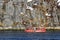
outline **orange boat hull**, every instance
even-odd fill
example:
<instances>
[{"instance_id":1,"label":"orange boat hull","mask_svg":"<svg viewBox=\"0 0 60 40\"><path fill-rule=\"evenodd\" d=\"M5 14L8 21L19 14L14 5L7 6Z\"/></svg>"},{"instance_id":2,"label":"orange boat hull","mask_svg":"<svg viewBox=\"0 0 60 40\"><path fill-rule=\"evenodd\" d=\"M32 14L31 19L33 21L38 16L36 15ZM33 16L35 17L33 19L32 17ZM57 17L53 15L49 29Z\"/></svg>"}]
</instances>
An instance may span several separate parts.
<instances>
[{"instance_id":1,"label":"orange boat hull","mask_svg":"<svg viewBox=\"0 0 60 40\"><path fill-rule=\"evenodd\" d=\"M25 32L34 32L34 30L25 30Z\"/></svg>"},{"instance_id":2,"label":"orange boat hull","mask_svg":"<svg viewBox=\"0 0 60 40\"><path fill-rule=\"evenodd\" d=\"M25 30L25 32L46 32L46 29L34 30L28 29L30 30Z\"/></svg>"},{"instance_id":3,"label":"orange boat hull","mask_svg":"<svg viewBox=\"0 0 60 40\"><path fill-rule=\"evenodd\" d=\"M46 32L46 28L45 30L37 30L34 32Z\"/></svg>"}]
</instances>

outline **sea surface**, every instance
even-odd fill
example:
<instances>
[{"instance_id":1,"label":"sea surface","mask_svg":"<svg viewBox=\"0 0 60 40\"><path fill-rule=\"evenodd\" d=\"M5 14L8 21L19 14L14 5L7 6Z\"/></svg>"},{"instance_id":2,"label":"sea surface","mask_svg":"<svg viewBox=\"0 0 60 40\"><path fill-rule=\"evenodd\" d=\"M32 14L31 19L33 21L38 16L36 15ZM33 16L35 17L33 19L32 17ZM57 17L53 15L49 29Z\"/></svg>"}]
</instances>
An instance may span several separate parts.
<instances>
[{"instance_id":1,"label":"sea surface","mask_svg":"<svg viewBox=\"0 0 60 40\"><path fill-rule=\"evenodd\" d=\"M51 32L39 33L30 33L18 31L0 31L0 40L60 40L60 32Z\"/></svg>"}]
</instances>

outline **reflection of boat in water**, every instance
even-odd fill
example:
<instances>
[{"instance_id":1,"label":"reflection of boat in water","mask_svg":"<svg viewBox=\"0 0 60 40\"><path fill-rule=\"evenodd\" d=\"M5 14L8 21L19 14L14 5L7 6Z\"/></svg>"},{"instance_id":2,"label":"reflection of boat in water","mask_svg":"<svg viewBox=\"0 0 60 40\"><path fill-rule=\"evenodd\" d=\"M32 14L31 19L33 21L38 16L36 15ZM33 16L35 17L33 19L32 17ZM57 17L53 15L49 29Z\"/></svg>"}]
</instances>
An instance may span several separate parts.
<instances>
[{"instance_id":1,"label":"reflection of boat in water","mask_svg":"<svg viewBox=\"0 0 60 40\"><path fill-rule=\"evenodd\" d=\"M24 31L27 32L46 32L46 29L44 28L28 28Z\"/></svg>"}]
</instances>

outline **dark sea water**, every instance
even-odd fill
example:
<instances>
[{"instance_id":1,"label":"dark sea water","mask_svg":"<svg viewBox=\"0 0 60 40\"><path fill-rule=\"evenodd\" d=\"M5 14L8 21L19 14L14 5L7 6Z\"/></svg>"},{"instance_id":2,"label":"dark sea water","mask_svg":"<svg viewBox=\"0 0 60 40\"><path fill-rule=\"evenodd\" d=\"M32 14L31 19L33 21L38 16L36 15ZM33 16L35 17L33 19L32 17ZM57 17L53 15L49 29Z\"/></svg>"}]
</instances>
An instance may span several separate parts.
<instances>
[{"instance_id":1,"label":"dark sea water","mask_svg":"<svg viewBox=\"0 0 60 40\"><path fill-rule=\"evenodd\" d=\"M52 32L40 33L29 33L17 31L0 31L0 40L60 40L60 32Z\"/></svg>"}]
</instances>

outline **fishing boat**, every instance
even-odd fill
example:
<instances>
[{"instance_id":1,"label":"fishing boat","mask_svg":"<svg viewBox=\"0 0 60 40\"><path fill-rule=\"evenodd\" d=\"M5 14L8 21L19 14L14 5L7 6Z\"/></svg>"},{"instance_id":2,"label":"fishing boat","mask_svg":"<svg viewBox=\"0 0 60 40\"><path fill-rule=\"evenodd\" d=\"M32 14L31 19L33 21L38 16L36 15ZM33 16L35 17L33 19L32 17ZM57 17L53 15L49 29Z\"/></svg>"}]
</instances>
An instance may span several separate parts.
<instances>
[{"instance_id":1,"label":"fishing boat","mask_svg":"<svg viewBox=\"0 0 60 40\"><path fill-rule=\"evenodd\" d=\"M29 28L25 29L25 32L46 32L46 29L44 28Z\"/></svg>"}]
</instances>

